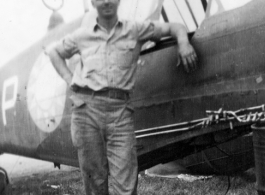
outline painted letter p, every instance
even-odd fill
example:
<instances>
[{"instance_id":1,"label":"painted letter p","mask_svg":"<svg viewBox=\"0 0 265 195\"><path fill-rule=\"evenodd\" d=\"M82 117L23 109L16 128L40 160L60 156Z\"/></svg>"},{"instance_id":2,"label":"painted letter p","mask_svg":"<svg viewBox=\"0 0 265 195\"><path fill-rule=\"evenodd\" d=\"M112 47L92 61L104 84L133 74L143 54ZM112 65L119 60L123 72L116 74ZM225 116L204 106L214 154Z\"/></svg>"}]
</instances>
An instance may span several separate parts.
<instances>
[{"instance_id":1,"label":"painted letter p","mask_svg":"<svg viewBox=\"0 0 265 195\"><path fill-rule=\"evenodd\" d=\"M2 109L3 123L5 127L7 123L6 118L6 110L7 110L14 107L15 106L17 93L18 87L18 77L16 76L14 76L4 81L3 87L2 102ZM8 87L11 87L9 86L13 86L13 89L12 98L6 100L6 96Z\"/></svg>"}]
</instances>

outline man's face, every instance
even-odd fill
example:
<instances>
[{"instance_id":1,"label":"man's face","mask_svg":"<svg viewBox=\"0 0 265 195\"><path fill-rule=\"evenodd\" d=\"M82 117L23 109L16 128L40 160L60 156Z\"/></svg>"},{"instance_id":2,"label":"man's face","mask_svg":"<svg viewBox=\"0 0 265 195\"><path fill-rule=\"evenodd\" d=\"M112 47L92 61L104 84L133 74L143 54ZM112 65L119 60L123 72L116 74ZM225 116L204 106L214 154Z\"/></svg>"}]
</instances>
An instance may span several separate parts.
<instances>
[{"instance_id":1,"label":"man's face","mask_svg":"<svg viewBox=\"0 0 265 195\"><path fill-rule=\"evenodd\" d=\"M120 0L92 0L92 3L95 8L96 10L97 8L98 16L107 19L111 19L111 18L116 16Z\"/></svg>"}]
</instances>

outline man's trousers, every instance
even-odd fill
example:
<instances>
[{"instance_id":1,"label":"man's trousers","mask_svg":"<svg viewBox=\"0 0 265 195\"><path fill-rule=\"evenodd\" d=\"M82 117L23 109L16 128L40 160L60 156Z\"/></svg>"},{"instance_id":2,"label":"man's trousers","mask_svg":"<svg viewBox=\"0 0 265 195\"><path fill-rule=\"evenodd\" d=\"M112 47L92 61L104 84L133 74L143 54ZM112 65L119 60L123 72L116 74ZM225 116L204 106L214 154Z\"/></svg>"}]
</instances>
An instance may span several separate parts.
<instances>
[{"instance_id":1,"label":"man's trousers","mask_svg":"<svg viewBox=\"0 0 265 195\"><path fill-rule=\"evenodd\" d=\"M78 150L78 155L80 168L83 178L85 189L87 195L105 195L109 194L108 189L108 175L110 175L111 183L115 195L133 195L137 194L137 184L138 172L136 148L136 140L134 132L133 115L133 110L127 100L112 99L107 97L92 95L76 94L71 97L74 103L71 125L71 131L73 144Z\"/></svg>"}]
</instances>

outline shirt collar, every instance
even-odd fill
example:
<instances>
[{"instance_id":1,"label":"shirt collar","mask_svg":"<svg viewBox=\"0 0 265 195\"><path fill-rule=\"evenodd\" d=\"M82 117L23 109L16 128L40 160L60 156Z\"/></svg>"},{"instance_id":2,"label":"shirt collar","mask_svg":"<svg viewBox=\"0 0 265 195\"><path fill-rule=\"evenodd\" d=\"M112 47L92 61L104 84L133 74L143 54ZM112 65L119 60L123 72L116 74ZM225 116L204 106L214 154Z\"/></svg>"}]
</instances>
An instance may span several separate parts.
<instances>
[{"instance_id":1,"label":"shirt collar","mask_svg":"<svg viewBox=\"0 0 265 195\"><path fill-rule=\"evenodd\" d=\"M99 27L100 29L100 26L97 21L97 18L93 19L93 20L90 26L95 32ZM123 25L124 21L119 19L118 20L114 26L115 28L115 26L119 26Z\"/></svg>"}]
</instances>

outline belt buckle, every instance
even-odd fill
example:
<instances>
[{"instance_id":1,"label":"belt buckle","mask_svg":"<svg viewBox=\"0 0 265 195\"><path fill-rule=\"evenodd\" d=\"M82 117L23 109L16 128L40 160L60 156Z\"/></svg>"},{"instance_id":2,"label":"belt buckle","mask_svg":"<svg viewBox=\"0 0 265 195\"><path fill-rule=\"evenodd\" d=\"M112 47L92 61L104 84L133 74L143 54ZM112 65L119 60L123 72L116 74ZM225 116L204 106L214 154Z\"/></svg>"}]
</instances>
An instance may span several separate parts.
<instances>
[{"instance_id":1,"label":"belt buckle","mask_svg":"<svg viewBox=\"0 0 265 195\"><path fill-rule=\"evenodd\" d=\"M116 99L116 98L117 94L116 96L116 91L112 90L109 90L108 95L108 97L112 99Z\"/></svg>"}]
</instances>

